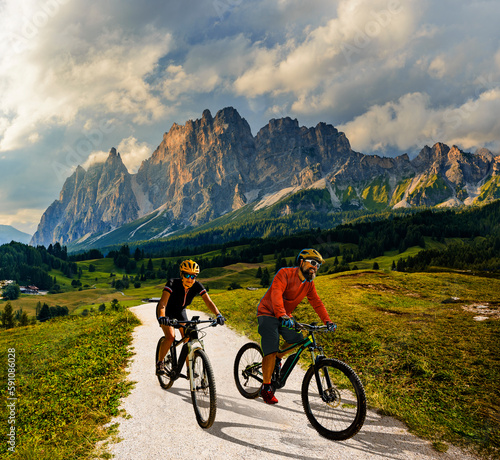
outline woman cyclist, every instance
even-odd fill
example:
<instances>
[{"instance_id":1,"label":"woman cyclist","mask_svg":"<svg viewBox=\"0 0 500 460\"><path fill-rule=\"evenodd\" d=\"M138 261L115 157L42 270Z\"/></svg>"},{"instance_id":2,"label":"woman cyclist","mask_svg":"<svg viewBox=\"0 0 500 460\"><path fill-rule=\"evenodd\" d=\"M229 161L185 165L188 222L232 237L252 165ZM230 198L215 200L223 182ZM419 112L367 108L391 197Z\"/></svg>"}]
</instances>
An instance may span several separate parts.
<instances>
[{"instance_id":1,"label":"woman cyclist","mask_svg":"<svg viewBox=\"0 0 500 460\"><path fill-rule=\"evenodd\" d=\"M163 290L162 296L157 305L156 312L157 319L164 333L166 339L162 343L159 354L159 360L156 366L156 375L163 374L164 372L163 360L174 340L175 334L175 329L170 324L170 320L176 320L181 323L188 320L186 312L186 307L190 305L194 297L199 294L202 298L207 306L216 316L217 324L224 325L225 319L211 299L203 286L196 278L200 271L199 265L192 260L185 260L180 265L180 278L173 278L168 280ZM181 328L181 333L183 336L183 331Z\"/></svg>"}]
</instances>

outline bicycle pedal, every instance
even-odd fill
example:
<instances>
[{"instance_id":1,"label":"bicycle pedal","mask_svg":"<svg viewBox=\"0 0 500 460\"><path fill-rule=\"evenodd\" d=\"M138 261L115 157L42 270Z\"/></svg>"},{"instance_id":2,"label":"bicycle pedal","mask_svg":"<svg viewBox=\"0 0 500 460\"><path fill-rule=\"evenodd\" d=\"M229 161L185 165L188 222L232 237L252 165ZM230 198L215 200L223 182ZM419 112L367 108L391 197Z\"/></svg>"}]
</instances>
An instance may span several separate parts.
<instances>
[{"instance_id":1,"label":"bicycle pedal","mask_svg":"<svg viewBox=\"0 0 500 460\"><path fill-rule=\"evenodd\" d=\"M189 377L187 375L183 374L179 374L179 378L183 378L189 380Z\"/></svg>"}]
</instances>

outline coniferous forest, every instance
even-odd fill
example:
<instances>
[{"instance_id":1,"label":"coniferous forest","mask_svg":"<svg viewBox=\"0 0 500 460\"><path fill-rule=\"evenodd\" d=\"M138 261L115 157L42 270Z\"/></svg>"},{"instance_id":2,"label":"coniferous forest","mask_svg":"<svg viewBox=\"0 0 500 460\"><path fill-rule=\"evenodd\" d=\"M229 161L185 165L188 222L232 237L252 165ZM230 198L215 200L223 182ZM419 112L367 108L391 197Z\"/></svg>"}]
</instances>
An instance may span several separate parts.
<instances>
[{"instance_id":1,"label":"coniferous forest","mask_svg":"<svg viewBox=\"0 0 500 460\"><path fill-rule=\"evenodd\" d=\"M56 281L47 273L52 269L60 269L69 279L77 273L77 261L112 257L117 268L126 268L129 274L141 268L138 260L153 257L182 257L187 254L202 254L219 249L220 254L199 260L205 268L218 267L240 262L260 263L264 255L274 254L280 267L292 263L296 251L304 247L317 247L328 258L341 259L336 271L349 268L347 264L361 260L374 258L396 249L400 254L411 247L420 246L421 250L414 256L399 260L395 269L409 271L424 271L432 267L493 272L500 272L500 200L481 207L461 209L427 210L407 215L389 214L363 216L350 223L327 230L317 228L290 235L284 235L265 238L242 238L232 241L230 229L213 229L210 238L205 237L208 230L185 237L177 237L170 240L149 242L129 248L127 245L110 250L91 250L84 253L68 255L66 247L62 247L57 243L46 248L42 246L33 247L14 242L0 246L0 279L14 279L19 284L33 284L42 289L51 289ZM426 240L442 243L440 249L426 247ZM170 263L162 269L167 275L176 271L174 264Z\"/></svg>"}]
</instances>

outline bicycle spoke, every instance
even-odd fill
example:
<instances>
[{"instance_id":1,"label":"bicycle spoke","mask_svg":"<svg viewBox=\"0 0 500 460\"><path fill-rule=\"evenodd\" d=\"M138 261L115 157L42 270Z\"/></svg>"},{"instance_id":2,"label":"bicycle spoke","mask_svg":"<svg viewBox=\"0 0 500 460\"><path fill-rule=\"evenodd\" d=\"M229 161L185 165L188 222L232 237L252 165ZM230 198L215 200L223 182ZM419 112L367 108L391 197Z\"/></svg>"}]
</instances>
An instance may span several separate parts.
<instances>
[{"instance_id":1,"label":"bicycle spoke","mask_svg":"<svg viewBox=\"0 0 500 460\"><path fill-rule=\"evenodd\" d=\"M171 387L174 381L171 378L171 374L173 367L172 359L171 350L169 350L163 361L164 363L165 374L161 375L157 375L158 380L162 388L167 389ZM159 356L161 343L166 339L162 336L158 342L155 357L155 364L159 360Z\"/></svg>"},{"instance_id":2,"label":"bicycle spoke","mask_svg":"<svg viewBox=\"0 0 500 460\"><path fill-rule=\"evenodd\" d=\"M239 351L236 357L234 365L234 376L237 387L240 393L245 397L251 399L258 397L262 381L262 353L260 347L254 343L247 343Z\"/></svg>"},{"instance_id":3,"label":"bicycle spoke","mask_svg":"<svg viewBox=\"0 0 500 460\"><path fill-rule=\"evenodd\" d=\"M325 360L320 365L319 371L321 394L319 390L313 367L309 369L304 379L302 390L302 397L305 412L311 422L320 434L331 439L347 439L357 433L363 424L366 413L366 401L363 387L359 379L351 368L338 360Z\"/></svg>"},{"instance_id":4,"label":"bicycle spoke","mask_svg":"<svg viewBox=\"0 0 500 460\"><path fill-rule=\"evenodd\" d=\"M192 368L194 379L194 389L191 394L194 408L197 420L200 426L204 428L210 427L215 419L216 407L215 383L211 366L206 355L202 349L195 351Z\"/></svg>"}]
</instances>

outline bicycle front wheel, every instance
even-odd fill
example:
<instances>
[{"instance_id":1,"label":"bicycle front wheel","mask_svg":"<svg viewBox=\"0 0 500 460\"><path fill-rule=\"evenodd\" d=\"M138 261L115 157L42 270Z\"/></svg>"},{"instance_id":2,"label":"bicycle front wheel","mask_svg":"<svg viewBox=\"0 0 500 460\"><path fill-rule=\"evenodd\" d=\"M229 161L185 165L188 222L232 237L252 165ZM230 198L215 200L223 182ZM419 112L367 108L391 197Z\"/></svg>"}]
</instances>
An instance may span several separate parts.
<instances>
[{"instance_id":1,"label":"bicycle front wheel","mask_svg":"<svg viewBox=\"0 0 500 460\"><path fill-rule=\"evenodd\" d=\"M172 369L172 359L171 350L169 349L166 355L163 360L164 364L164 368L166 373L161 375L157 375L157 377L161 387L164 389L168 389L172 386L174 381L170 377ZM159 357L160 355L160 349L161 345L165 339L164 336L159 339L156 350L155 359L155 366L158 361L160 361Z\"/></svg>"},{"instance_id":2,"label":"bicycle front wheel","mask_svg":"<svg viewBox=\"0 0 500 460\"><path fill-rule=\"evenodd\" d=\"M234 368L234 377L237 388L241 395L248 399L254 399L258 397L263 380L262 367L262 362L263 354L260 346L253 342L249 342L242 347L238 352L235 359Z\"/></svg>"},{"instance_id":3,"label":"bicycle front wheel","mask_svg":"<svg viewBox=\"0 0 500 460\"><path fill-rule=\"evenodd\" d=\"M203 350L199 349L194 351L192 369L194 380L194 388L191 392L192 401L197 421L202 428L209 428L214 422L216 414L216 392L215 381L212 367L207 355Z\"/></svg>"},{"instance_id":4,"label":"bicycle front wheel","mask_svg":"<svg viewBox=\"0 0 500 460\"><path fill-rule=\"evenodd\" d=\"M302 397L303 407L310 422L321 435L332 440L346 440L358 433L364 422L366 415L366 398L363 386L358 376L347 364L335 359L323 359L308 369L304 378L302 386ZM318 371L319 385L315 373L315 367Z\"/></svg>"}]
</instances>

